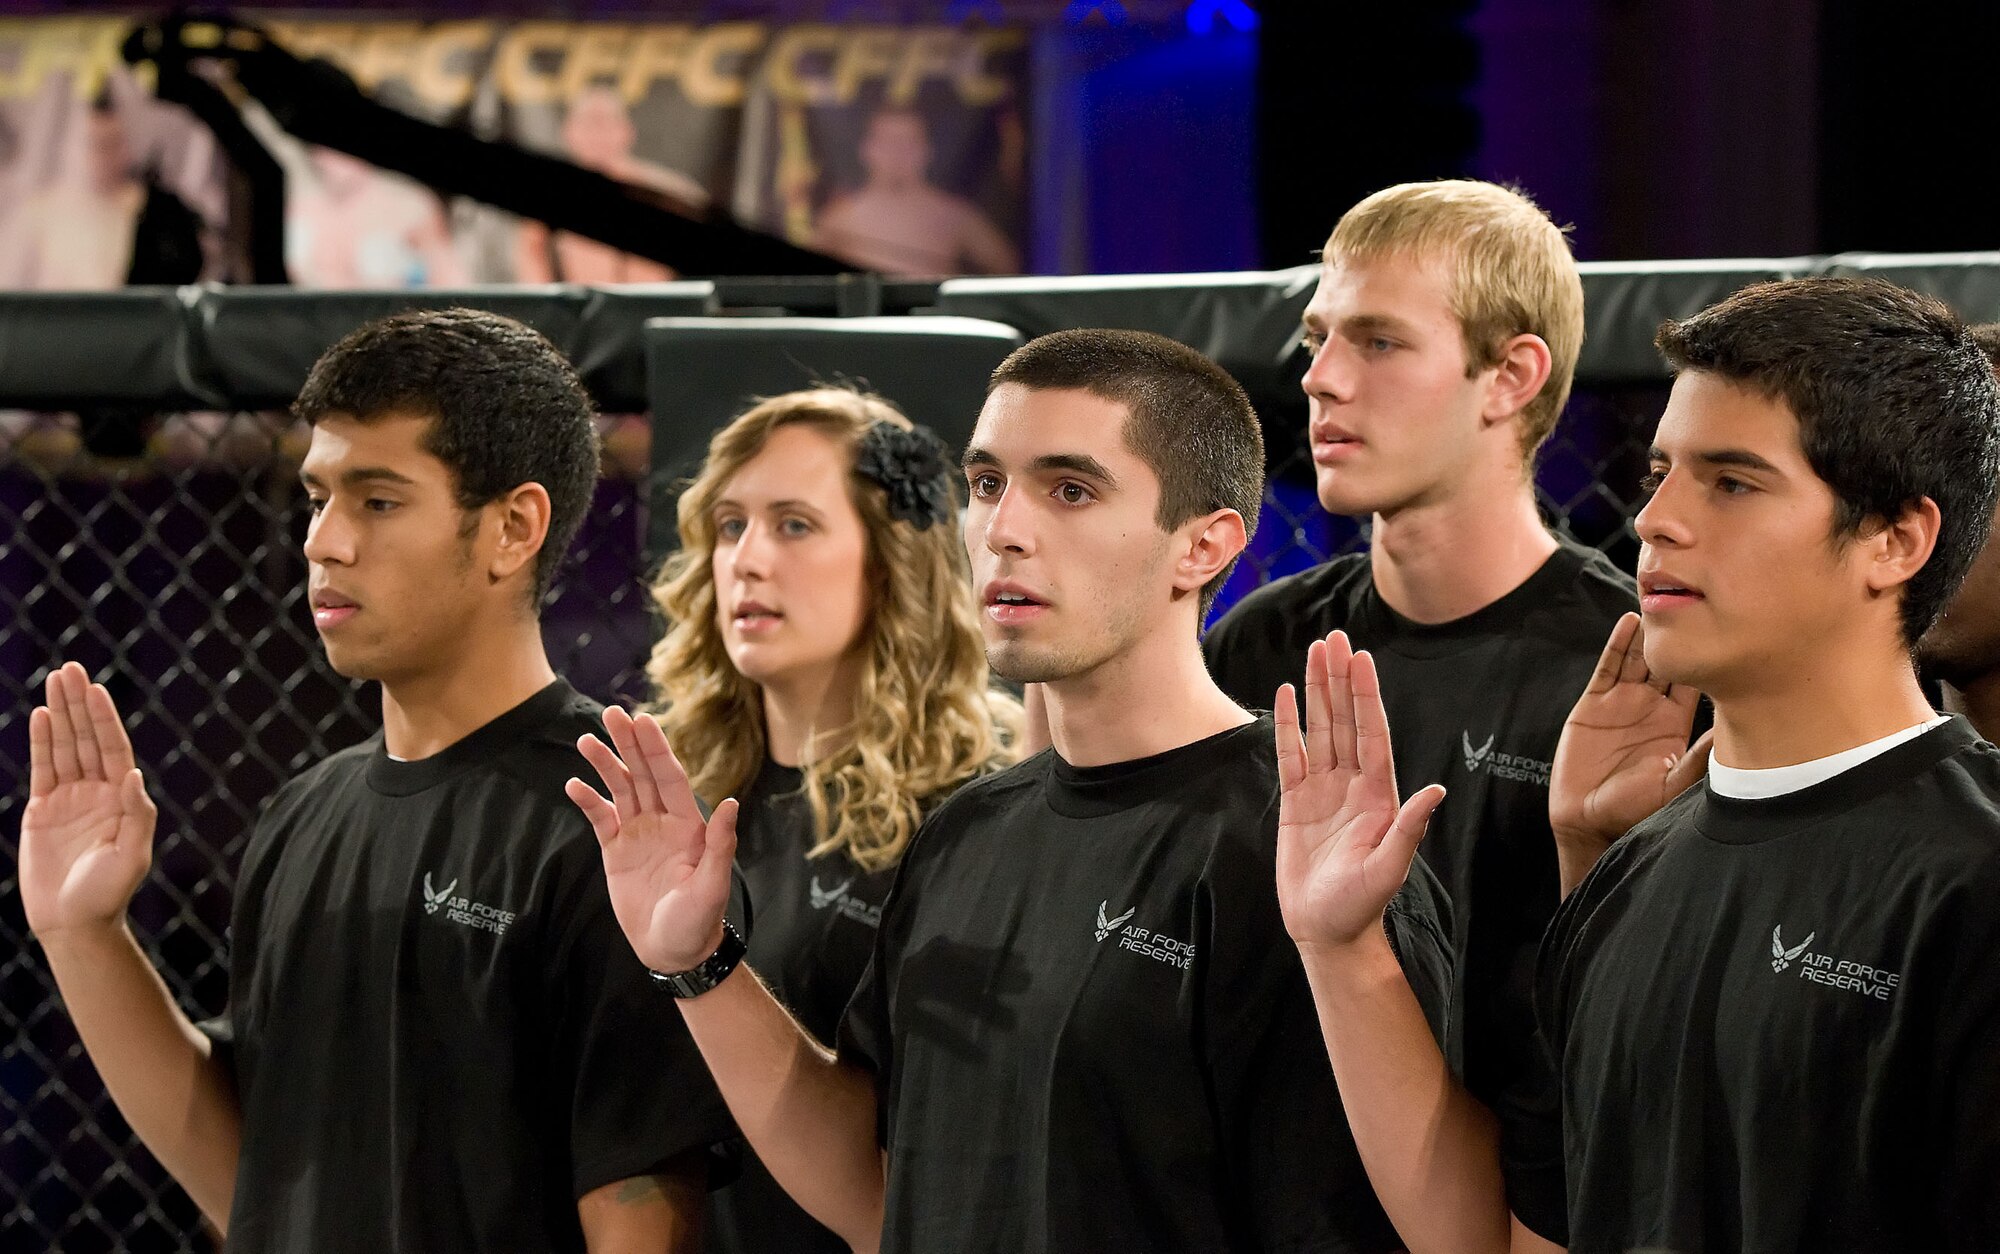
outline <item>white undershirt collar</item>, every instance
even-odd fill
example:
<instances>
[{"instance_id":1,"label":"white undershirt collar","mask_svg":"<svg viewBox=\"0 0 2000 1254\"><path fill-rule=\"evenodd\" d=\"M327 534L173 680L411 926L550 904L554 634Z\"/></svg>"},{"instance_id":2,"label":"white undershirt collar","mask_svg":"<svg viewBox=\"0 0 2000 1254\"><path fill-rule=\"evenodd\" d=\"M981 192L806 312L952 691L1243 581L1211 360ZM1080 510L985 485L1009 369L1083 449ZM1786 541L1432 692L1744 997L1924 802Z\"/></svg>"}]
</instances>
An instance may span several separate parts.
<instances>
[{"instance_id":1,"label":"white undershirt collar","mask_svg":"<svg viewBox=\"0 0 2000 1254\"><path fill-rule=\"evenodd\" d=\"M1734 768L1712 759L1708 771L1709 788L1716 794L1733 799L1754 800L1779 797L1816 785L1872 759L1949 721L1949 715L1938 716L1865 744L1808 762L1772 768L1756 769Z\"/></svg>"}]
</instances>

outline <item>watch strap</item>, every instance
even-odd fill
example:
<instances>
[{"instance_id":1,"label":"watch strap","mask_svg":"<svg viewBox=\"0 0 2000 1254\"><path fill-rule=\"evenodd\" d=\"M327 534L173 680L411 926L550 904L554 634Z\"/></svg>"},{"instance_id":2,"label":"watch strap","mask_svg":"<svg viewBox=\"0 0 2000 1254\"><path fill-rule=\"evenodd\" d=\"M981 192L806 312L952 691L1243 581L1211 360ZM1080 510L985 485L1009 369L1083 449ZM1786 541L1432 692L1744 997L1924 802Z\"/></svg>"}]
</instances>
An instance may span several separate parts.
<instances>
[{"instance_id":1,"label":"watch strap","mask_svg":"<svg viewBox=\"0 0 2000 1254\"><path fill-rule=\"evenodd\" d=\"M741 962L746 952L745 943L726 919L723 925L723 938L715 952L695 967L683 972L665 973L648 969L650 977L674 997L681 999L695 997L710 991L726 979Z\"/></svg>"}]
</instances>

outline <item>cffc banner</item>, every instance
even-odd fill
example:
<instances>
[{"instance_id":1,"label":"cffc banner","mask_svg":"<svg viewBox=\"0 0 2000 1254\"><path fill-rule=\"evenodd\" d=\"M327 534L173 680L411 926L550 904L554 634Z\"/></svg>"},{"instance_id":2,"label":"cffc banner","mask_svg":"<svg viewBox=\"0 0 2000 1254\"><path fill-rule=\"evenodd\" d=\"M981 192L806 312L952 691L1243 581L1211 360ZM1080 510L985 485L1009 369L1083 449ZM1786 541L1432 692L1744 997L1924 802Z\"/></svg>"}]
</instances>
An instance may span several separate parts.
<instances>
[{"instance_id":1,"label":"cffc banner","mask_svg":"<svg viewBox=\"0 0 2000 1254\"><path fill-rule=\"evenodd\" d=\"M561 157L698 208L716 202L747 224L895 276L1006 273L1020 269L1026 195L1026 34L1018 29L807 25L572 22L331 20L264 20L261 24L292 53L334 61L385 105ZM181 109L157 102L117 53L128 24L117 18L0 19L0 288L105 288L126 283L238 278L226 165L210 134ZM295 283L319 287L447 286L469 282L628 282L672 277L661 265L467 201L447 201L414 182L286 136L252 103L245 116L287 171L287 266Z\"/></svg>"}]
</instances>

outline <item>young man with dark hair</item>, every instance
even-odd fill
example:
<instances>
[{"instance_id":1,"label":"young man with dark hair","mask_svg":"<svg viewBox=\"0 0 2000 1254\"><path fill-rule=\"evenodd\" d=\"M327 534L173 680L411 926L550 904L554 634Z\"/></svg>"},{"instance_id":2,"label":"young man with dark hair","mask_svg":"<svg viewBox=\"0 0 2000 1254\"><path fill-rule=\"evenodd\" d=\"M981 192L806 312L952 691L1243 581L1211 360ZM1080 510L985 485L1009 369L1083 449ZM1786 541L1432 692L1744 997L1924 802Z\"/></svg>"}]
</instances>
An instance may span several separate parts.
<instances>
[{"instance_id":1,"label":"young man with dark hair","mask_svg":"<svg viewBox=\"0 0 2000 1254\"><path fill-rule=\"evenodd\" d=\"M239 1251L654 1250L693 1248L710 1146L731 1134L724 1109L681 1024L618 936L594 842L563 794L578 735L600 725L597 708L553 675L539 634L539 599L589 503L598 461L590 402L573 370L540 334L496 315L457 310L399 315L356 330L317 363L296 405L314 431L300 474L313 509L305 543L312 615L335 671L382 683L382 732L312 768L278 791L251 836L235 888L227 1013L197 1028L174 1002L131 935L125 910L149 867L155 814L111 698L72 662L49 676L48 705L31 715L32 795L23 818L20 866L23 903L87 1049L128 1122Z\"/></svg>"},{"instance_id":2,"label":"young man with dark hair","mask_svg":"<svg viewBox=\"0 0 2000 1254\"><path fill-rule=\"evenodd\" d=\"M1485 182L1453 180L1395 186L1364 199L1342 217L1325 246L1322 279L1304 314L1311 448L1320 503L1332 513L1373 517L1369 549L1258 588L1210 630L1203 647L1218 684L1244 706L1265 709L1282 683L1300 684L1308 644L1340 629L1379 659L1390 716L1399 730L1396 777L1408 787L1449 786L1423 853L1452 896L1456 965L1447 1056L1476 1096L1499 1109L1529 1099L1539 1087L1531 993L1535 947L1558 900L1558 867L1550 828L1548 778L1562 727L1614 622L1637 605L1630 578L1601 553L1550 533L1535 500L1533 458L1561 414L1584 335L1582 285L1564 233L1524 194ZM1556 1171L1561 1148L1552 1142L1535 1151Z\"/></svg>"},{"instance_id":3,"label":"young man with dark hair","mask_svg":"<svg viewBox=\"0 0 2000 1254\"><path fill-rule=\"evenodd\" d=\"M1992 537L1973 562L1955 598L1916 647L1921 671L1941 684L1945 710L1961 715L1990 742L2000 738L2000 543ZM2000 322L1973 326L1967 331L2000 373Z\"/></svg>"},{"instance_id":4,"label":"young man with dark hair","mask_svg":"<svg viewBox=\"0 0 2000 1254\"><path fill-rule=\"evenodd\" d=\"M1268 719L1253 719L1209 680L1196 642L1201 610L1240 553L1261 492L1262 439L1242 389L1199 354L1157 336L1079 330L1036 339L999 366L964 460L971 500L964 521L992 667L1003 676L1045 685L1054 750L963 787L926 819L885 908L872 964L846 1015L838 1055L813 1042L745 969L723 921L736 803L726 800L705 824L658 725L606 711L615 752L593 741L584 747L611 794L571 785L603 842L613 904L639 956L675 982L688 1023L754 1149L797 1201L859 1249L902 1251L1385 1251L1402 1247L1369 1190L1322 1056L1304 975L1284 937L1272 886L1277 790ZM1420 873L1377 921L1411 984L1439 1011L1448 969L1435 882Z\"/></svg>"},{"instance_id":5,"label":"young man with dark hair","mask_svg":"<svg viewBox=\"0 0 2000 1254\"><path fill-rule=\"evenodd\" d=\"M1643 626L1621 622L1585 701L1652 711L1620 731L1583 731L1599 773L1556 778L1557 793L1617 791L1617 762L1640 763L1662 729L1688 726L1673 687L1694 684L1715 702L1715 748L1707 779L1638 821L1602 855L1558 910L1541 950L1536 1009L1550 1049L1566 1146L1567 1188L1505 1196L1492 1122L1458 1087L1425 1039L1415 1001L1366 924L1408 866L1442 790L1429 786L1399 807L1374 665L1338 637L1312 649L1304 745L1288 708L1279 717L1285 788L1279 883L1287 924L1307 962L1335 1070L1371 1175L1414 1251L1482 1252L1512 1248L1853 1252L2000 1249L2000 800L2000 754L1961 721L1933 716L1911 666L1911 649L1950 597L1988 534L2000 471L2000 398L1983 354L1943 305L1877 280L1819 279L1757 285L1660 332L1659 345L1679 374L1651 450L1653 496L1638 518Z\"/></svg>"}]
</instances>

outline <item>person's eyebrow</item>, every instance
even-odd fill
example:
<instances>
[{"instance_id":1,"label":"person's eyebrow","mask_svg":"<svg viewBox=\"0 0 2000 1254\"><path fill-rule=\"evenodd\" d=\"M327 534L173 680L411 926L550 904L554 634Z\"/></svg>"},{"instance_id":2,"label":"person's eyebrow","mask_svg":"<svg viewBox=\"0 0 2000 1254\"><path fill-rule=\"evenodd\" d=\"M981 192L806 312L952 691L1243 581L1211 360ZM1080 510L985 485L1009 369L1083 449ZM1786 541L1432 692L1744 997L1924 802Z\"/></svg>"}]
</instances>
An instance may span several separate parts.
<instances>
[{"instance_id":1,"label":"person's eyebrow","mask_svg":"<svg viewBox=\"0 0 2000 1254\"><path fill-rule=\"evenodd\" d=\"M1066 471L1091 477L1108 486L1116 486L1118 481L1115 475L1098 460L1086 454L1076 453L1056 453L1037 456L1030 464L1030 469L1038 471Z\"/></svg>"},{"instance_id":2,"label":"person's eyebrow","mask_svg":"<svg viewBox=\"0 0 2000 1254\"><path fill-rule=\"evenodd\" d=\"M355 486L372 483L383 483L411 487L418 486L416 480L386 467L360 467L341 472L337 479L345 486ZM299 478L306 487L324 487L324 481L311 472L301 469Z\"/></svg>"},{"instance_id":3,"label":"person's eyebrow","mask_svg":"<svg viewBox=\"0 0 2000 1254\"><path fill-rule=\"evenodd\" d=\"M790 510L811 514L816 517L823 516L823 512L810 502L795 498L786 498L765 503L762 508L768 512L779 512ZM717 500L713 509L718 510L726 507L742 510L749 508L732 497L724 497Z\"/></svg>"},{"instance_id":4,"label":"person's eyebrow","mask_svg":"<svg viewBox=\"0 0 2000 1254\"><path fill-rule=\"evenodd\" d=\"M1342 320L1340 326L1342 333L1350 335L1364 335L1372 333L1387 333L1406 336L1414 333L1414 328L1404 320L1392 315L1365 313L1350 316Z\"/></svg>"},{"instance_id":5,"label":"person's eyebrow","mask_svg":"<svg viewBox=\"0 0 2000 1254\"><path fill-rule=\"evenodd\" d=\"M1767 459L1749 450L1734 448L1722 448L1697 451L1688 455L1685 460L1694 461L1710 467L1731 467L1782 475L1782 470ZM1671 463L1674 459L1657 445L1650 448L1648 454L1649 460Z\"/></svg>"},{"instance_id":6,"label":"person's eyebrow","mask_svg":"<svg viewBox=\"0 0 2000 1254\"><path fill-rule=\"evenodd\" d=\"M1028 470L1038 472L1068 472L1093 478L1108 487L1117 487L1118 479L1104 464L1085 453L1052 453L1038 456L1029 461ZM979 467L1005 468L998 456L986 449L976 446L968 446L961 460L963 468L969 470Z\"/></svg>"}]
</instances>

